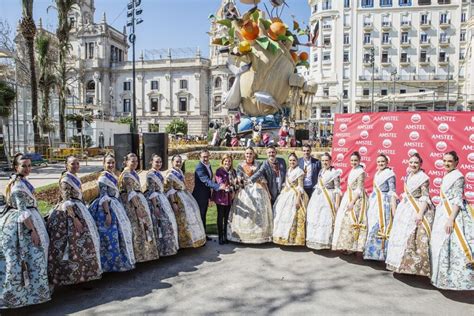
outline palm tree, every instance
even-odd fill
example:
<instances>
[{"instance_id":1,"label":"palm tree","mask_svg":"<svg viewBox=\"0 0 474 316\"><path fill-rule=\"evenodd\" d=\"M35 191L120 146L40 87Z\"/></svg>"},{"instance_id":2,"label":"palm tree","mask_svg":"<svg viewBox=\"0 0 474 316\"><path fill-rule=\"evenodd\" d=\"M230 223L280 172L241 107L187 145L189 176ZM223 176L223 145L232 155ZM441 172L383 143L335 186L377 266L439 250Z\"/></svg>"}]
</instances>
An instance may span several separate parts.
<instances>
[{"instance_id":1,"label":"palm tree","mask_svg":"<svg viewBox=\"0 0 474 316\"><path fill-rule=\"evenodd\" d=\"M78 3L78 0L56 0L56 6L58 17L58 27L56 33L59 43L59 74L58 78L59 94L59 118L60 136L61 142L65 142L66 134L65 115L66 103L66 99L68 91L67 84L67 59L70 48L70 31L72 26L68 18L68 14L72 10L74 5Z\"/></svg>"},{"instance_id":2,"label":"palm tree","mask_svg":"<svg viewBox=\"0 0 474 316\"><path fill-rule=\"evenodd\" d=\"M43 134L49 134L54 128L49 112L51 91L56 83L56 78L52 71L53 62L51 57L52 53L51 48L51 38L44 34L39 34L36 40L36 47L40 72L38 86L42 96L42 109L39 121L41 129Z\"/></svg>"},{"instance_id":3,"label":"palm tree","mask_svg":"<svg viewBox=\"0 0 474 316\"><path fill-rule=\"evenodd\" d=\"M36 26L33 17L33 0L22 0L22 18L20 24L20 31L25 41L29 61L31 92L31 99L33 123L34 139L34 151L38 153L40 140L38 121L38 94L35 64L35 59L34 40L36 33Z\"/></svg>"}]
</instances>

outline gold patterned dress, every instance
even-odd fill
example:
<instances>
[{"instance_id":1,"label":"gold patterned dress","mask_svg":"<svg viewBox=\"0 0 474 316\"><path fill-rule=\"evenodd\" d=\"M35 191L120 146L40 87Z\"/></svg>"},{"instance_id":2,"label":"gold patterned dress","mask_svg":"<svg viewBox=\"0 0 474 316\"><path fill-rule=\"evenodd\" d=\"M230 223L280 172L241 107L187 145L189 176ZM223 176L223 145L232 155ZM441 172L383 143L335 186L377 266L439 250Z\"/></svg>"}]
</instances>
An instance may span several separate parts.
<instances>
[{"instance_id":1,"label":"gold patterned dress","mask_svg":"<svg viewBox=\"0 0 474 316\"><path fill-rule=\"evenodd\" d=\"M119 179L119 185L121 192L121 199L131 223L133 234L133 245L136 262L144 262L154 260L159 258L159 255L157 241L154 232L152 219L148 203L141 191L140 180L136 171L132 171L127 168L125 168ZM139 217L140 213L144 213L145 217Z\"/></svg>"},{"instance_id":2,"label":"gold patterned dress","mask_svg":"<svg viewBox=\"0 0 474 316\"><path fill-rule=\"evenodd\" d=\"M270 194L264 179L261 179L254 183L249 182L237 192L232 204L227 225L227 237L230 241L249 244L259 244L272 241L273 215ZM238 178L248 181L253 174L259 169L260 165L257 161L250 165L244 161L239 164L237 168L237 174Z\"/></svg>"},{"instance_id":3,"label":"gold patterned dress","mask_svg":"<svg viewBox=\"0 0 474 316\"><path fill-rule=\"evenodd\" d=\"M297 167L292 169L288 169L284 187L275 202L274 209L273 242L281 245L304 246L306 237L306 209L308 202L308 198L305 192L303 183L304 179L304 172L301 168Z\"/></svg>"},{"instance_id":4,"label":"gold patterned dress","mask_svg":"<svg viewBox=\"0 0 474 316\"><path fill-rule=\"evenodd\" d=\"M75 175L67 171L61 178L60 183L60 192L62 201L51 213L48 219L47 228L50 238L48 274L50 282L54 285L67 285L85 282L101 278L102 273L100 257L100 240L96 225L92 216L83 201L81 185L80 179ZM76 218L81 222L83 229L81 233L78 232L74 223L72 215ZM67 209L73 209L72 214Z\"/></svg>"},{"instance_id":5,"label":"gold patterned dress","mask_svg":"<svg viewBox=\"0 0 474 316\"><path fill-rule=\"evenodd\" d=\"M387 251L386 265L388 269L398 273L411 274L426 276L430 276L430 265L429 242L434 215L434 211L429 196L429 177L422 171L418 171L416 174L410 173L407 178L405 185L405 191L402 195L402 200L398 205L395 213ZM422 211L420 205L423 202L427 203L428 207L424 214L421 225L416 225L416 217L418 213Z\"/></svg>"},{"instance_id":6,"label":"gold patterned dress","mask_svg":"<svg viewBox=\"0 0 474 316\"><path fill-rule=\"evenodd\" d=\"M363 251L367 236L367 219L366 215L367 207L367 197L364 186L366 174L362 166L357 166L350 171L347 183L347 189L344 195L339 208L337 212L334 230L332 245L332 250L340 250L356 252L361 252ZM353 210L348 210L348 205L356 194L359 194L359 198L352 209Z\"/></svg>"},{"instance_id":7,"label":"gold patterned dress","mask_svg":"<svg viewBox=\"0 0 474 316\"><path fill-rule=\"evenodd\" d=\"M195 248L203 246L206 242L206 236L204 227L201 219L199 206L194 198L186 188L184 175L181 170L172 168L166 172L164 189L171 203L175 203L178 209L175 215L178 228L178 234L179 248Z\"/></svg>"}]
</instances>

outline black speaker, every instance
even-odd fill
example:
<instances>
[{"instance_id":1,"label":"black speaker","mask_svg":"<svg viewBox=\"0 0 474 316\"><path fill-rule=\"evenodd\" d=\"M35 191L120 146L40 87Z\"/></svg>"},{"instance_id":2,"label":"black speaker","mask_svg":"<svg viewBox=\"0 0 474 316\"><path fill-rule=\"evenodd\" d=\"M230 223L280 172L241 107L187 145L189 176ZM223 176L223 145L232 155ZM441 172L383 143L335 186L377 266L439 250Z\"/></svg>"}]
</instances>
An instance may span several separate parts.
<instances>
[{"instance_id":1,"label":"black speaker","mask_svg":"<svg viewBox=\"0 0 474 316\"><path fill-rule=\"evenodd\" d=\"M121 134L114 134L114 150L116 162L116 169L120 171L123 169L123 159L128 153L133 152L139 157L139 134L127 133ZM138 161L140 165L140 158ZM140 169L140 166L139 167L136 169Z\"/></svg>"},{"instance_id":2,"label":"black speaker","mask_svg":"<svg viewBox=\"0 0 474 316\"><path fill-rule=\"evenodd\" d=\"M309 130L296 130L295 133L295 137L297 141L309 140Z\"/></svg>"},{"instance_id":3,"label":"black speaker","mask_svg":"<svg viewBox=\"0 0 474 316\"><path fill-rule=\"evenodd\" d=\"M162 166L162 170L168 169L168 133L143 133L143 145L142 149L143 157L143 163L144 169L150 169L150 162L152 155L157 154L162 158L163 165Z\"/></svg>"}]
</instances>

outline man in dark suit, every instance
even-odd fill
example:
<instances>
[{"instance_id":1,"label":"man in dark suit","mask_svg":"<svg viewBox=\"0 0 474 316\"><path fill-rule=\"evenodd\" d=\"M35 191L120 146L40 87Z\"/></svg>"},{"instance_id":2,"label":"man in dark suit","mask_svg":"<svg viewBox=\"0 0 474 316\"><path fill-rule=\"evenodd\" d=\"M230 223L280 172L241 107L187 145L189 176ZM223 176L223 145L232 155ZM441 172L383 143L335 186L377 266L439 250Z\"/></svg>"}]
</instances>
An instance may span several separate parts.
<instances>
[{"instance_id":1,"label":"man in dark suit","mask_svg":"<svg viewBox=\"0 0 474 316\"><path fill-rule=\"evenodd\" d=\"M225 189L225 185L220 185L212 180L213 174L209 160L210 155L209 150L205 149L200 152L200 161L196 167L195 174L194 172L195 177L194 181L195 181L194 189L192 194L199 206L200 210L201 218L205 229L206 227L206 218L209 201L211 197L211 190L221 190ZM210 239L208 236L207 238L209 241Z\"/></svg>"},{"instance_id":2,"label":"man in dark suit","mask_svg":"<svg viewBox=\"0 0 474 316\"><path fill-rule=\"evenodd\" d=\"M307 144L303 146L303 157L298 159L298 164L301 169L305 172L304 183L304 188L309 198L310 198L314 190L314 186L317 184L318 178L319 173L321 169L321 164L319 160L311 156L311 146Z\"/></svg>"},{"instance_id":3,"label":"man in dark suit","mask_svg":"<svg viewBox=\"0 0 474 316\"><path fill-rule=\"evenodd\" d=\"M258 180L263 177L266 179L269 191L270 191L272 206L277 198L285 182L286 174L286 164L284 159L275 157L277 153L275 147L272 145L267 148L267 153L268 159L263 163L259 169L249 180L254 183Z\"/></svg>"}]
</instances>

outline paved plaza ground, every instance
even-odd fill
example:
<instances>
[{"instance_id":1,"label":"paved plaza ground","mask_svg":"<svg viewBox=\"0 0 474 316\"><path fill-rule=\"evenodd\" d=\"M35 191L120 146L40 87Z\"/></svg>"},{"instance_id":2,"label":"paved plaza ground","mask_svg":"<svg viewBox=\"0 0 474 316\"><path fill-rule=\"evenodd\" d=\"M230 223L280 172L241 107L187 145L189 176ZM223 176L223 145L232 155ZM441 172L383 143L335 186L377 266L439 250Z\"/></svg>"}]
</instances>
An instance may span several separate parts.
<instances>
[{"instance_id":1,"label":"paved plaza ground","mask_svg":"<svg viewBox=\"0 0 474 316\"><path fill-rule=\"evenodd\" d=\"M138 265L134 271L104 275L101 280L81 285L60 288L54 294L53 300L44 304L5 313L5 315L32 314L54 315L58 314L105 315L142 314L206 315L213 314L277 314L281 315L350 314L399 315L403 314L444 315L474 315L474 292L440 291L431 286L427 278L397 275L385 270L382 263L361 261L353 256L345 256L329 251L315 252L303 247L293 248L282 248L271 244L251 246L235 244L219 246L215 239L202 248L183 250L176 256Z\"/></svg>"}]
</instances>

